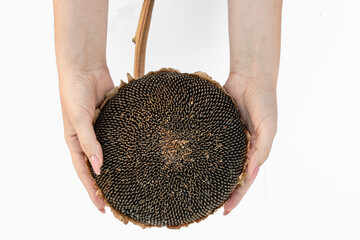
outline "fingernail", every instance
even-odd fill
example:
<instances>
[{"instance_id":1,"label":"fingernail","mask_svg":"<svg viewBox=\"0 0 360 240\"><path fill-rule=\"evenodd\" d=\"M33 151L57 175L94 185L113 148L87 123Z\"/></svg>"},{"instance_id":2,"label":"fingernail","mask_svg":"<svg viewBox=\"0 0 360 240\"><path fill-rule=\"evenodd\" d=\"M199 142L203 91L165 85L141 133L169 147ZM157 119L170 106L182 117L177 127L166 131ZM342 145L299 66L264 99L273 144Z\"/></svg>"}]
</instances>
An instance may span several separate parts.
<instances>
[{"instance_id":1,"label":"fingernail","mask_svg":"<svg viewBox=\"0 0 360 240\"><path fill-rule=\"evenodd\" d=\"M231 211L229 211L225 210L223 214L224 216L228 215Z\"/></svg>"},{"instance_id":2,"label":"fingernail","mask_svg":"<svg viewBox=\"0 0 360 240\"><path fill-rule=\"evenodd\" d=\"M94 172L98 175L100 175L100 166L98 158L94 155L93 156L92 155L90 159Z\"/></svg>"},{"instance_id":3,"label":"fingernail","mask_svg":"<svg viewBox=\"0 0 360 240\"><path fill-rule=\"evenodd\" d=\"M252 176L251 182L253 182L255 179L259 171L260 166L257 166L254 170Z\"/></svg>"},{"instance_id":4,"label":"fingernail","mask_svg":"<svg viewBox=\"0 0 360 240\"><path fill-rule=\"evenodd\" d=\"M100 212L104 214L106 213L105 210L106 209L99 209Z\"/></svg>"}]
</instances>

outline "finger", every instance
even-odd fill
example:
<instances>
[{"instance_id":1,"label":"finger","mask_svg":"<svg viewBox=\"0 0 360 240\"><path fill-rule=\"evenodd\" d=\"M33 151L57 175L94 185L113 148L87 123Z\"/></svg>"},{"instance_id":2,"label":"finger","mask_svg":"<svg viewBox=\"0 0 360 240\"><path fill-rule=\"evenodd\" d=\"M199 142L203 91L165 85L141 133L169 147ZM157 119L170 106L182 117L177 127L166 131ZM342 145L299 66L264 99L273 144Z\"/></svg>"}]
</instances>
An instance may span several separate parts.
<instances>
[{"instance_id":1,"label":"finger","mask_svg":"<svg viewBox=\"0 0 360 240\"><path fill-rule=\"evenodd\" d=\"M271 128L264 130L260 129L251 140L251 149L248 156L249 157L249 161L247 169L247 173L250 177L253 175L256 168L264 163L268 157L271 149L276 130L272 130L272 128Z\"/></svg>"},{"instance_id":2,"label":"finger","mask_svg":"<svg viewBox=\"0 0 360 240\"><path fill-rule=\"evenodd\" d=\"M95 194L97 190L95 186L92 178L90 177L88 172L86 168L85 156L83 152L71 151L71 148L70 150L73 164L78 176L88 193L90 197L90 198L96 207L103 213L105 213L105 201Z\"/></svg>"},{"instance_id":3,"label":"finger","mask_svg":"<svg viewBox=\"0 0 360 240\"><path fill-rule=\"evenodd\" d=\"M224 210L223 215L227 215L239 204L243 197L246 193L254 181L259 170L259 166L253 176L253 177L248 176L246 177L244 182L244 186L240 187L240 186L235 189L232 193L230 197L227 201L224 206Z\"/></svg>"},{"instance_id":4,"label":"finger","mask_svg":"<svg viewBox=\"0 0 360 240\"><path fill-rule=\"evenodd\" d=\"M74 127L77 133L79 140L81 148L88 158L95 173L98 175L100 174L100 170L103 163L103 156L102 149L100 144L97 140L92 123L91 121L82 120L75 123L74 122Z\"/></svg>"}]
</instances>

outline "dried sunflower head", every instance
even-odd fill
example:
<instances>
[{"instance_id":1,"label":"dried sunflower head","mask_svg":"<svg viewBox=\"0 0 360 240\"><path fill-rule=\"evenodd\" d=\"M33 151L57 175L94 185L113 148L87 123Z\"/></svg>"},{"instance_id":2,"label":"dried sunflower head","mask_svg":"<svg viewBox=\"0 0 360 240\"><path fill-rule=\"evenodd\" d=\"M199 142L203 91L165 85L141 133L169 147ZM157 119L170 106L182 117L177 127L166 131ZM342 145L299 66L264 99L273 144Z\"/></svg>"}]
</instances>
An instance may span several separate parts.
<instances>
[{"instance_id":1,"label":"dried sunflower head","mask_svg":"<svg viewBox=\"0 0 360 240\"><path fill-rule=\"evenodd\" d=\"M204 73L199 72L192 74L182 73L173 69L162 69L159 71L150 73L136 80L130 79L128 84L123 83L109 92L105 101L94 120L94 127L97 138L103 149L104 162L99 176L95 174L87 159L88 169L98 190L97 194L103 198L116 217L126 223L130 221L142 227L163 226L170 228L179 228L204 219L223 205L236 187L242 184L245 176L246 156L248 148L248 137L239 112L233 100L220 85Z\"/></svg>"}]
</instances>

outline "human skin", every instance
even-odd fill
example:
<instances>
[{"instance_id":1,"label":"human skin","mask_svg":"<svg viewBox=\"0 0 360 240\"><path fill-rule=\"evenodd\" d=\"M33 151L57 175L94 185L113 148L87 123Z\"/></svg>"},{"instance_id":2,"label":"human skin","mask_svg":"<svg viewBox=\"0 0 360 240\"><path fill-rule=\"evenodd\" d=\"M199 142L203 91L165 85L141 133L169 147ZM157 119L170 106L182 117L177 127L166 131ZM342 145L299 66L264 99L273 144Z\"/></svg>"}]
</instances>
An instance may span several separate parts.
<instances>
[{"instance_id":1,"label":"human skin","mask_svg":"<svg viewBox=\"0 0 360 240\"><path fill-rule=\"evenodd\" d=\"M282 0L228 0L229 35L230 49L230 72L227 80L223 87L234 99L240 111L245 124L251 135L250 144L250 149L246 156L249 158L244 186L236 188L224 206L224 215L229 214L239 203L255 179L260 167L268 158L277 129L277 101L276 90L279 67L281 34L281 24Z\"/></svg>"},{"instance_id":2,"label":"human skin","mask_svg":"<svg viewBox=\"0 0 360 240\"><path fill-rule=\"evenodd\" d=\"M93 128L92 123L96 108L104 101L104 93L112 89L114 85L108 70L106 62L106 45L108 10L108 0L54 0L55 38L56 57L59 77L59 85L63 119L65 139L70 151L74 167L80 179L94 204L101 212L105 213L105 204L103 200L96 195L96 189L86 169L86 164L84 158L86 154L96 174L100 174L100 168L103 162L103 156L101 146L97 140Z\"/></svg>"},{"instance_id":3,"label":"human skin","mask_svg":"<svg viewBox=\"0 0 360 240\"><path fill-rule=\"evenodd\" d=\"M54 6L56 56L59 79L59 86L63 118L65 139L70 151L73 164L80 179L94 204L101 212L105 213L105 202L96 195L96 189L86 169L84 158L86 154L96 174L100 174L100 169L103 162L103 156L101 146L97 140L92 124L95 111L103 102L105 93L114 87L106 62L106 40L107 34L108 0L53 0ZM282 1L276 0L228 0L229 22L230 52L230 73L224 87L234 99L241 112L245 123L252 136L251 141L251 148L248 154L250 159L247 169L247 175L244 186L235 190L224 207L224 214L228 214L241 200L255 178L260 166L268 157L277 127L276 85L279 65L280 49L280 38Z\"/></svg>"}]
</instances>

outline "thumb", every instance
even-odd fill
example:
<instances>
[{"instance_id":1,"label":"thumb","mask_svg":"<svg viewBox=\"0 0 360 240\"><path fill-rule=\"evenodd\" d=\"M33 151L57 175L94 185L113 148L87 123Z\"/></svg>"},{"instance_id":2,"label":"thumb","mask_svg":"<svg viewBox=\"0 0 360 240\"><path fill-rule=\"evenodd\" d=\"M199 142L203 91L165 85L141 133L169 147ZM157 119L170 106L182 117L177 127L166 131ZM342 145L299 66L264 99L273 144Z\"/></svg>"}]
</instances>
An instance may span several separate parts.
<instances>
[{"instance_id":1,"label":"thumb","mask_svg":"<svg viewBox=\"0 0 360 240\"><path fill-rule=\"evenodd\" d=\"M256 176L259 167L265 162L269 155L272 145L274 137L276 132L276 128L270 128L268 129L259 129L259 131L255 133L255 134L252 138L251 136L250 145L251 143L249 154L249 163L247 169L247 173L250 177L251 175L252 182Z\"/></svg>"},{"instance_id":2,"label":"thumb","mask_svg":"<svg viewBox=\"0 0 360 240\"><path fill-rule=\"evenodd\" d=\"M95 173L98 175L100 174L100 169L103 163L103 156L102 149L100 144L97 140L92 123L91 121L82 120L73 125L77 133L81 148L88 158Z\"/></svg>"}]
</instances>

